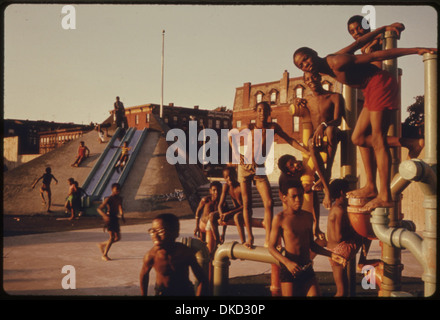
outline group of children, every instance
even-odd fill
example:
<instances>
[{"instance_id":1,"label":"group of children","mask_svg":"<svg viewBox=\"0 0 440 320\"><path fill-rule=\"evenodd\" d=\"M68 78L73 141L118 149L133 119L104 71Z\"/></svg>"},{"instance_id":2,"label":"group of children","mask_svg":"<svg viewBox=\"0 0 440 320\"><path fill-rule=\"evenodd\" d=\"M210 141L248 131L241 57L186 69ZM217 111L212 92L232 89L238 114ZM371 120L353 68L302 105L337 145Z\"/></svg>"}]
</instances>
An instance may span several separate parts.
<instances>
[{"instance_id":1,"label":"group of children","mask_svg":"<svg viewBox=\"0 0 440 320\"><path fill-rule=\"evenodd\" d=\"M411 54L435 53L436 49L419 48L382 50L380 35L386 31L394 31L399 35L404 29L403 24L397 23L371 31L361 28L362 20L351 18L348 23L348 30L355 40L353 44L325 57L321 57L312 49L304 47L297 49L293 56L293 62L304 74L304 80L312 93L310 97L295 100L295 104L304 122L309 122L313 128L307 145L303 145L290 136L276 123L270 121L271 108L269 102L259 102L255 107L256 121L240 129L249 129L253 140L255 130L262 130L261 149L267 148L274 141L266 141L265 131L271 130L312 161L319 179L313 185L302 185L301 176L305 173L300 160L288 155L280 158L279 196L283 205L282 212L273 215L273 200L267 175L258 173L262 166L259 159L246 159L242 156L236 170L232 165L223 170L224 185L216 180L210 184L209 195L202 199L196 211L194 235L205 241L204 235L211 229L216 246L225 241L226 226L234 221L241 243L250 249L254 246L252 210L252 183L254 183L263 201L264 211L263 226L266 232L264 245L280 265L281 292L283 296L320 296L319 285L313 269L313 258L316 254L328 256L333 272L336 288L336 296L347 295L347 284L346 265L364 244L364 239L353 230L347 216L347 197L372 198L363 209L370 211L378 207L388 207L393 205L390 193L390 162L389 147L401 146L407 147L412 155L417 155L420 150L421 143L387 136L390 118L398 107L398 89L397 82L390 73L380 68L381 61ZM203 294L203 285L207 283L206 276L189 248L175 241L179 234L179 219L173 214L161 214L155 218L149 231L153 241L153 247L144 257L140 277L141 293L146 296L150 271L154 268L156 272L156 295L165 296L195 295L194 289L189 279L189 267L200 283L196 295ZM320 77L325 74L350 87L362 89L365 101L351 137L352 142L359 147L368 179L365 187L350 192L347 181L340 179L331 180L331 165L340 136L337 128L341 122L343 103L342 95L323 90ZM110 236L109 240L99 244L103 260L109 260L108 251L113 243L120 240L119 215L124 219L120 186L116 183L112 187L112 195L99 206L98 211L103 218ZM319 229L318 210L303 211L304 193L315 192L320 189L324 191L323 206L329 210L326 234ZM48 185L53 177L49 172L43 177L43 185ZM234 208L229 208L225 201L229 194ZM320 155L322 151L327 155L326 166ZM379 174L380 184L376 187L376 167ZM361 253L361 259L365 259L365 249ZM75 188L72 181L70 196ZM360 49L362 54L353 54ZM314 203L314 208L319 207L319 203Z\"/></svg>"},{"instance_id":2,"label":"group of children","mask_svg":"<svg viewBox=\"0 0 440 320\"><path fill-rule=\"evenodd\" d=\"M437 49L419 48L382 50L381 35L387 31L394 31L399 37L404 28L403 24L397 23L371 31L362 27L363 16L350 18L347 24L348 30L355 40L353 44L323 58L312 49L305 47L297 49L293 56L293 62L304 74L304 81L312 92L311 97L294 101L304 120L308 120L313 129L307 146L302 145L285 133L279 125L270 121L270 105L265 102L256 103L256 122L243 127L252 133L252 141L255 145L253 132L257 129L262 130L261 149L274 141L265 141L265 131L269 129L312 160L319 179L312 185L301 184L301 164L292 157L284 159L283 175L280 179L280 197L283 203L283 210L273 217L273 202L270 192L270 186L266 175L256 173L261 166L258 160L241 157L237 175L231 167L224 171L225 185L215 182L210 184L210 195L202 199L196 212L196 226L194 234L200 236L211 229L216 243L222 243L225 239L226 220L234 219L242 243L249 248L253 247L254 238L252 232L252 202L251 187L253 181L264 203L264 218L263 225L266 230L265 246L280 263L281 292L283 296L319 296L319 288L312 265L313 254L320 254L329 257L337 289L336 296L347 295L347 276L345 270L347 262L355 256L364 241L352 228L347 216L347 197L358 197L372 199L364 207L365 212L380 207L393 207L390 190L390 147L407 147L411 156L417 156L423 146L419 141L387 136L391 118L398 107L398 86L395 78L388 72L381 69L381 61L412 54L436 53ZM331 166L337 144L340 140L338 130L344 106L342 96L325 90L321 87L321 77L324 73L343 84L363 90L365 102L351 137L352 142L359 147L366 173L367 184L361 189L349 191L348 182L342 179L331 180ZM162 221L151 231L155 245L160 243L159 248L154 247L146 257L141 275L142 292L145 293L149 270L159 264L160 286L171 289L173 281L168 282L173 264L164 262L164 256L172 253L176 246L170 251L157 240L158 236L167 234L167 228ZM325 242L317 243L314 237L321 235L315 214L302 209L305 192L313 192L320 189L324 191L323 205L329 212ZM224 201L226 194L230 194L234 204L232 210L226 207ZM323 166L324 160L320 156L321 151L327 154L327 165ZM376 168L379 175L379 187L376 186ZM219 235L218 228L223 224L223 233ZM361 259L365 259L365 251L361 251ZM361 50L361 54L355 55L356 50ZM246 228L247 240L242 229ZM162 274L167 274L168 278L164 280ZM185 270L192 264L187 263Z\"/></svg>"}]
</instances>

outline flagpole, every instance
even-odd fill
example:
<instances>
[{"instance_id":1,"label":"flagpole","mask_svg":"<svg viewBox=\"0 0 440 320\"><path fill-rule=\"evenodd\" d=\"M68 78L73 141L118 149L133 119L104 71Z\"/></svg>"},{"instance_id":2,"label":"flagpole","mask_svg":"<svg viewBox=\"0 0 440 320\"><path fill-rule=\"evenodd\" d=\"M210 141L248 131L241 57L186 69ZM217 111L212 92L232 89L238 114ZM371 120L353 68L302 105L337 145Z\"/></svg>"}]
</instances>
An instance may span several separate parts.
<instances>
[{"instance_id":1,"label":"flagpole","mask_svg":"<svg viewBox=\"0 0 440 320\"><path fill-rule=\"evenodd\" d=\"M165 30L163 30L162 33L162 48L161 67L161 93L160 112L160 118L163 118L163 104L164 78L164 42Z\"/></svg>"}]
</instances>

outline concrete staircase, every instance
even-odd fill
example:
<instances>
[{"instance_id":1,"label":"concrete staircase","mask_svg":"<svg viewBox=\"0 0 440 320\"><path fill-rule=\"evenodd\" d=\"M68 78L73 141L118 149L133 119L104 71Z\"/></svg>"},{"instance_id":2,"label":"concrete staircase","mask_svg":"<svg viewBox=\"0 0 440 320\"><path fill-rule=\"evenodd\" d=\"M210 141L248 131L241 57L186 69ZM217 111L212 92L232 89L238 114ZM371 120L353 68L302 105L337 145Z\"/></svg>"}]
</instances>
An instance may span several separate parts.
<instances>
[{"instance_id":1,"label":"concrete staircase","mask_svg":"<svg viewBox=\"0 0 440 320\"><path fill-rule=\"evenodd\" d=\"M263 208L263 202L259 193L256 187L252 184L252 208ZM282 206L282 203L279 197L279 188L278 184L271 184L271 190L273 201L274 207ZM200 186L197 190L199 197L202 198L209 195L209 184L205 184L207 185ZM227 203L230 208L234 207L232 201L228 195L227 199ZM318 195L321 204L324 197L324 194L321 190ZM220 182L223 184L225 182Z\"/></svg>"},{"instance_id":2,"label":"concrete staircase","mask_svg":"<svg viewBox=\"0 0 440 320\"><path fill-rule=\"evenodd\" d=\"M262 208L263 206L263 202L259 193L258 192L257 188L253 185L252 186L252 207L255 208ZM273 184L272 186L271 184L271 190L273 201L274 206L282 206L281 200L280 199L278 195L278 189L279 191L278 185ZM209 184L205 184L207 185L200 186L197 190L198 195L202 198L208 195L209 195ZM232 201L229 196L227 198L227 203L230 208L234 207ZM220 183L224 184L224 181Z\"/></svg>"}]
</instances>

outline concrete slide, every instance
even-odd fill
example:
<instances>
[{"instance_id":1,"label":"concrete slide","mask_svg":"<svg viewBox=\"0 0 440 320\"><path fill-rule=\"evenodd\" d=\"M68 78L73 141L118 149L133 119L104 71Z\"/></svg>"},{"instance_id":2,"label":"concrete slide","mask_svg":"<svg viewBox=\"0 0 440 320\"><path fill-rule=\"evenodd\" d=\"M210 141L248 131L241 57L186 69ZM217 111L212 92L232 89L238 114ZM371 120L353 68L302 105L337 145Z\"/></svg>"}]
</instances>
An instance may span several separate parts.
<instances>
[{"instance_id":1,"label":"concrete slide","mask_svg":"<svg viewBox=\"0 0 440 320\"><path fill-rule=\"evenodd\" d=\"M134 128L129 128L125 134L121 139L117 139L121 132L119 128L115 134L91 171L88 177L82 187L84 189L88 196L85 200L84 206L89 207L91 202L103 200L106 197L110 196L111 192L111 185L116 182L117 182L123 185L128 174L147 134L147 129L141 130L137 130ZM120 147L124 144L125 141L131 149L129 152L129 159L122 171L115 170L115 166L121 153Z\"/></svg>"}]
</instances>

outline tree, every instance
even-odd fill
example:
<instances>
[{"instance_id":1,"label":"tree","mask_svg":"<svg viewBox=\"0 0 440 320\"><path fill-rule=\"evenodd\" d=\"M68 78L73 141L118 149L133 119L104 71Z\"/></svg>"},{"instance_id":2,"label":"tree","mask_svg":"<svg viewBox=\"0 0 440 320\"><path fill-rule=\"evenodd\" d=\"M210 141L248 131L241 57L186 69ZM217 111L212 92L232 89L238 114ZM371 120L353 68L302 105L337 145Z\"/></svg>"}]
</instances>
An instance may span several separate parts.
<instances>
[{"instance_id":1,"label":"tree","mask_svg":"<svg viewBox=\"0 0 440 320\"><path fill-rule=\"evenodd\" d=\"M424 136L424 95L414 97L415 101L413 104L407 107L407 111L409 114L402 125L402 136L410 138L420 138Z\"/></svg>"}]
</instances>

